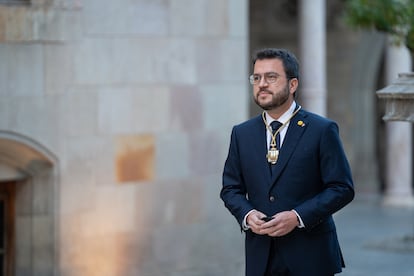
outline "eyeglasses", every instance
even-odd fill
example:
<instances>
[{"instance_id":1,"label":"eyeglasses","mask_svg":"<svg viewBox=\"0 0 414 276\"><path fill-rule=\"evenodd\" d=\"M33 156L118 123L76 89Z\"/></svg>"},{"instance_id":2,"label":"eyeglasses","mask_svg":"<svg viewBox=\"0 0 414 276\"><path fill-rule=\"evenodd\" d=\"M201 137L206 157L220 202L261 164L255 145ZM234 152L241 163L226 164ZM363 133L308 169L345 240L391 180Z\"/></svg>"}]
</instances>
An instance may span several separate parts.
<instances>
[{"instance_id":1,"label":"eyeglasses","mask_svg":"<svg viewBox=\"0 0 414 276\"><path fill-rule=\"evenodd\" d=\"M282 77L278 74L273 72L267 72L269 73L264 73L263 76L266 83L270 84L271 83L275 83ZM259 84L261 82L262 76L263 75L258 74L252 74L249 78L250 84L255 85Z\"/></svg>"}]
</instances>

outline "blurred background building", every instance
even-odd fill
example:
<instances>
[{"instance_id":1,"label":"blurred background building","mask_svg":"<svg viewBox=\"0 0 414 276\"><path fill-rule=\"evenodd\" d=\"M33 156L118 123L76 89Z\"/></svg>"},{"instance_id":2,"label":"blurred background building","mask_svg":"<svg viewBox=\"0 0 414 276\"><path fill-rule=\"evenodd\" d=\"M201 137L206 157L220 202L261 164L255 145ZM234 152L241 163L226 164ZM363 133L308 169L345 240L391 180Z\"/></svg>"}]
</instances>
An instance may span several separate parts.
<instances>
[{"instance_id":1,"label":"blurred background building","mask_svg":"<svg viewBox=\"0 0 414 276\"><path fill-rule=\"evenodd\" d=\"M406 133L393 151L409 157L402 184L387 183L386 166L388 142L386 124L382 121L383 107L374 92L385 85L387 37L378 33L353 30L343 21L344 1L233 0L0 0L0 255L1 275L109 275L159 276L164 275L243 275L243 241L236 221L228 214L219 198L222 168L227 152L231 127L259 112L252 102L248 76L251 70L250 55L256 48L269 47L288 48L296 54L302 64L302 84L298 100L305 108L333 119L339 123L342 139L352 167L358 198L379 197L391 199L386 202L410 204L412 197L411 159L412 129L408 123L394 133Z\"/></svg>"}]
</instances>

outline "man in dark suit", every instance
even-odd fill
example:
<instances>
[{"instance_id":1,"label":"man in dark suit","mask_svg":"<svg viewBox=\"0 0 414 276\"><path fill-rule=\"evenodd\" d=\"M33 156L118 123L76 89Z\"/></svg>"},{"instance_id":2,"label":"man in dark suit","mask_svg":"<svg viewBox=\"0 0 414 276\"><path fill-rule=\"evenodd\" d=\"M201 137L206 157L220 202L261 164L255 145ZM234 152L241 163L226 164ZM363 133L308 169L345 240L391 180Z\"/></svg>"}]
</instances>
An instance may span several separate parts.
<instances>
[{"instance_id":1,"label":"man in dark suit","mask_svg":"<svg viewBox=\"0 0 414 276\"><path fill-rule=\"evenodd\" d=\"M222 189L220 195L226 206L237 220L245 232L246 276L284 275L299 276L326 276L341 272L344 264L332 215L354 199L354 191L350 168L341 143L337 123L302 109L295 101L295 94L299 84L299 65L294 55L287 50L270 48L258 51L253 59L254 71L249 80L253 86L253 99L264 110L262 114L238 125L233 128L228 155L224 168Z\"/></svg>"}]
</instances>

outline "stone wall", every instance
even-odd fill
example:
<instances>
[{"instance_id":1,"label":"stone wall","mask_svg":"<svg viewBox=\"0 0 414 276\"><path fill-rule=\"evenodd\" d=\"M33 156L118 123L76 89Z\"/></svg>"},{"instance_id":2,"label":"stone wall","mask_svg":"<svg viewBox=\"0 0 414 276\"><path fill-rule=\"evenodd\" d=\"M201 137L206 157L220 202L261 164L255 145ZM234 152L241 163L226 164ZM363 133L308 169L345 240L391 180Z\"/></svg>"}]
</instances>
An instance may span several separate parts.
<instances>
[{"instance_id":1,"label":"stone wall","mask_svg":"<svg viewBox=\"0 0 414 276\"><path fill-rule=\"evenodd\" d=\"M36 0L30 5L0 5L0 129L20 133L42 144L56 156L59 176L56 180L56 242L58 262L56 273L62 275L141 275L241 275L243 270L242 238L229 238L238 233L238 225L225 210L218 196L221 183L221 174L232 125L247 118L249 94L247 80L247 1L231 0L155 0L151 1L105 0ZM37 231L39 238L53 233ZM35 222L39 229L50 229L39 222Z\"/></svg>"}]
</instances>

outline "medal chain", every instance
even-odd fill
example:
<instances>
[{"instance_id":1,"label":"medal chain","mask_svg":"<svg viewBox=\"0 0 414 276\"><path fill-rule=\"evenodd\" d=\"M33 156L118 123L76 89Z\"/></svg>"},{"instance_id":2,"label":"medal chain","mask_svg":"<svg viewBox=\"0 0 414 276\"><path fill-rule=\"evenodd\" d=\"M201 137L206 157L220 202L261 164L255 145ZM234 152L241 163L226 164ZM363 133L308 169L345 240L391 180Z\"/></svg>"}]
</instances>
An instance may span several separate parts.
<instances>
[{"instance_id":1,"label":"medal chain","mask_svg":"<svg viewBox=\"0 0 414 276\"><path fill-rule=\"evenodd\" d=\"M295 110L288 120L284 123L277 129L275 133L273 133L273 131L272 127L268 124L267 123L265 116L265 111L263 111L262 116L263 121L268 131L270 132L271 136L271 147L274 148L276 147L276 137L277 135L290 121L298 112L301 108L301 106L299 106L298 109Z\"/></svg>"}]
</instances>

